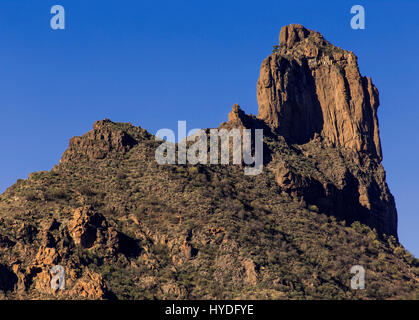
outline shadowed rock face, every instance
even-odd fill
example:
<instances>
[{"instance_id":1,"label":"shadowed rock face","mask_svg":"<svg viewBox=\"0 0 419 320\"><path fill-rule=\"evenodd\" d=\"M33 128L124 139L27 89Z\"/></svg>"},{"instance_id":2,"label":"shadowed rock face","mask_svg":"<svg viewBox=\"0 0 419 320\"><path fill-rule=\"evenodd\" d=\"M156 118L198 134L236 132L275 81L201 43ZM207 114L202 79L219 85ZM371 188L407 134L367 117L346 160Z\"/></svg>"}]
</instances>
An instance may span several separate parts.
<instances>
[{"instance_id":1,"label":"shadowed rock face","mask_svg":"<svg viewBox=\"0 0 419 320\"><path fill-rule=\"evenodd\" d=\"M280 45L278 50L263 61L257 87L257 95L259 106L258 118L262 119L293 143L305 143L312 139L316 133L321 135L330 145L348 147L358 152L367 153L382 160L382 157L378 127L377 110L379 104L378 91L372 83L371 79L361 75L358 68L356 56L352 52L341 49L327 42L319 32L309 30L300 25L290 25L282 28L280 34Z\"/></svg>"},{"instance_id":2,"label":"shadowed rock face","mask_svg":"<svg viewBox=\"0 0 419 320\"><path fill-rule=\"evenodd\" d=\"M359 72L356 56L352 52L343 50L327 42L320 33L307 29L300 25L294 24L282 28L279 35L280 43L278 50L263 61L257 85L257 97L259 105L258 116L246 115L236 104L230 113L227 127L264 128L264 134L282 136L290 144L295 144L310 159L314 159L317 165L310 173L286 169L288 165L281 162L277 165L277 182L283 190L291 194L319 207L321 211L347 221L360 221L383 233L397 237L397 213L394 200L386 183L385 172L381 164L382 156L379 133L377 110L379 104L378 93L370 78L364 77ZM332 148L334 156L325 155L324 148ZM312 174L317 170L320 178L313 178Z\"/></svg>"},{"instance_id":3,"label":"shadowed rock face","mask_svg":"<svg viewBox=\"0 0 419 320\"><path fill-rule=\"evenodd\" d=\"M247 115L238 105L234 105L232 110L229 114L229 122L221 124L220 128L230 129L234 128L263 129L264 135L269 140L285 144L284 149L291 149L301 156L304 166L295 166L294 158L290 159L285 154L277 155L266 142L264 146L264 165L275 167L276 181L282 192L286 193L308 205L315 205L322 212L350 223L359 221L377 230L379 234L391 235L397 238L397 212L395 202L386 182L386 175L380 159L376 155L354 150L348 147L338 147L331 145L329 141L315 132L311 138L307 135L308 142L290 145L289 136L280 128L268 124L252 115ZM292 130L299 125L300 117L295 117L289 128ZM333 95L333 90L327 94Z\"/></svg>"}]
</instances>

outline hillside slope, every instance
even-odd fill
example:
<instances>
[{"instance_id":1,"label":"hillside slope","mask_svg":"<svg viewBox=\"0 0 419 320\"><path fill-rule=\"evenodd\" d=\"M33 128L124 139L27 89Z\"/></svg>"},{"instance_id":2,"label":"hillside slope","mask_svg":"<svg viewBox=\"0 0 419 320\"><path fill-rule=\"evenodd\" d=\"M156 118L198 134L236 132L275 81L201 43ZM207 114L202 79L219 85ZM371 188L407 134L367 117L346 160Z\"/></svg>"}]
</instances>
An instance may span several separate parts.
<instances>
[{"instance_id":1,"label":"hillside slope","mask_svg":"<svg viewBox=\"0 0 419 320\"><path fill-rule=\"evenodd\" d=\"M11 186L0 198L0 298L7 299L394 299L419 297L419 261L404 249L397 239L397 215L394 201L385 180L377 121L378 93L370 79L360 76L354 55L331 45L318 33L297 25L282 28L279 48L262 63L261 76L258 82L259 116L247 115L235 104L228 118L219 128L260 128L264 130L264 169L260 175L244 176L242 165L158 165L155 159L155 150L162 143L141 127L107 120L97 121L90 132L72 139L59 164L49 172L37 172ZM65 268L66 289L52 292L50 268L59 264ZM351 290L351 268L360 264L366 271L366 290ZM334 76L326 76L332 69L341 70Z\"/></svg>"}]
</instances>

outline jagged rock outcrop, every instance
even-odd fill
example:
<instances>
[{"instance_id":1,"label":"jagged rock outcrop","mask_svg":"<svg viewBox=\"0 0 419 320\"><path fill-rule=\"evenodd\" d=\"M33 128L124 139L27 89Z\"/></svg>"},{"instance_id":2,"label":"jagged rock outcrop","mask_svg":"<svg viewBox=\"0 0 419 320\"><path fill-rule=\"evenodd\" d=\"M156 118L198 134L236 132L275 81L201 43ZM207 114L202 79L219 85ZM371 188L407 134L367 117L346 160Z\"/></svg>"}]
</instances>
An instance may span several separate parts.
<instances>
[{"instance_id":1,"label":"jagged rock outcrop","mask_svg":"<svg viewBox=\"0 0 419 320\"><path fill-rule=\"evenodd\" d=\"M303 154L316 162L310 174L279 159L275 169L276 180L281 190L310 204L315 204L322 211L348 221L358 220L383 233L397 237L397 214L394 200L385 181L385 172L381 163L382 158L377 115L378 101L378 91L372 83L371 79L360 75L356 57L352 52L343 50L329 43L320 33L307 29L300 25L293 24L282 28L280 34L280 44L275 52L263 61L257 86L257 95L259 106L258 116L247 115L238 105L234 105L228 116L228 122L219 127L226 128L264 128L264 134L279 142L284 137L288 144L299 145ZM269 147L264 147L265 163L270 162Z\"/></svg>"},{"instance_id":2,"label":"jagged rock outcrop","mask_svg":"<svg viewBox=\"0 0 419 320\"><path fill-rule=\"evenodd\" d=\"M115 130L114 123L107 119L96 121L93 126L93 130L80 137L76 136L71 139L68 148L61 158L60 163L64 163L84 158L91 160L100 159L104 158L113 151L117 153L124 153L137 144L136 140L124 130Z\"/></svg>"},{"instance_id":3,"label":"jagged rock outcrop","mask_svg":"<svg viewBox=\"0 0 419 320\"><path fill-rule=\"evenodd\" d=\"M275 178L282 191L287 193L294 198L301 199L308 205L315 205L321 211L340 219L349 222L360 221L375 229L381 234L394 235L397 239L397 214L393 197L388 189L381 164L373 164L377 167L365 167L353 164L348 165L344 162L352 159L348 156L344 157L332 148L327 156L323 154L323 150L317 148L311 150L310 158L316 162L319 158L323 164L309 173L295 167L290 163L280 160L275 167Z\"/></svg>"},{"instance_id":4,"label":"jagged rock outcrop","mask_svg":"<svg viewBox=\"0 0 419 320\"><path fill-rule=\"evenodd\" d=\"M246 129L266 129L265 135L269 133L269 128L264 121L251 114L246 114L237 103L232 106L232 109L228 115L228 121L222 123L219 127L219 129L225 129L229 130L233 128Z\"/></svg>"},{"instance_id":5,"label":"jagged rock outcrop","mask_svg":"<svg viewBox=\"0 0 419 320\"><path fill-rule=\"evenodd\" d=\"M316 133L320 135L332 145L350 148L358 152L364 152L382 159L378 126L377 109L379 104L378 91L370 79L361 75L358 68L356 56L352 52L343 50L331 44L318 32L309 30L300 25L292 24L281 29L279 49L263 61L257 87L257 95L259 106L258 118L262 119L293 143L305 143L312 139Z\"/></svg>"},{"instance_id":6,"label":"jagged rock outcrop","mask_svg":"<svg viewBox=\"0 0 419 320\"><path fill-rule=\"evenodd\" d=\"M231 111L228 116L228 122L236 127L241 128L245 128L250 124L247 124L251 121L251 117L245 114L245 113L240 107L238 104L234 104Z\"/></svg>"},{"instance_id":7,"label":"jagged rock outcrop","mask_svg":"<svg viewBox=\"0 0 419 320\"><path fill-rule=\"evenodd\" d=\"M101 275L88 269L87 269L85 273L82 278L78 280L74 286L69 292L70 296L82 297L88 299L92 299L97 300L106 298L108 290Z\"/></svg>"},{"instance_id":8,"label":"jagged rock outcrop","mask_svg":"<svg viewBox=\"0 0 419 320\"><path fill-rule=\"evenodd\" d=\"M129 255L138 250L135 241L133 241L127 236L120 233L111 226L103 215L97 212L90 206L84 206L74 210L73 218L68 225L69 232L75 244L87 249L96 246L104 248L108 254L112 256L121 252L125 254Z\"/></svg>"},{"instance_id":9,"label":"jagged rock outcrop","mask_svg":"<svg viewBox=\"0 0 419 320\"><path fill-rule=\"evenodd\" d=\"M69 226L69 231L71 236L73 240L76 245L80 245L85 248L90 248L94 243L97 239L97 235L99 230L106 227L106 222L103 216L95 211L89 206L79 208L74 211L73 219Z\"/></svg>"},{"instance_id":10,"label":"jagged rock outcrop","mask_svg":"<svg viewBox=\"0 0 419 320\"><path fill-rule=\"evenodd\" d=\"M315 203L316 200L321 198L325 196L323 188L321 183L315 179L310 176L301 174L294 168L286 162L280 161L276 168L275 175L276 180L281 189L287 193L294 197L303 197L305 201L307 201L310 203Z\"/></svg>"}]
</instances>

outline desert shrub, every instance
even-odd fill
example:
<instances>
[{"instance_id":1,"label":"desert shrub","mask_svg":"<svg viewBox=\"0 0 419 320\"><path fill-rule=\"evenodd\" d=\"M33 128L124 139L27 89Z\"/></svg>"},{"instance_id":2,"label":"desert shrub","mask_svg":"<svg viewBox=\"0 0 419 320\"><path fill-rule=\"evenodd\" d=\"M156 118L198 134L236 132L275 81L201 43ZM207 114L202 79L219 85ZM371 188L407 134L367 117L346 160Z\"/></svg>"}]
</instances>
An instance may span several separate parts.
<instances>
[{"instance_id":1,"label":"desert shrub","mask_svg":"<svg viewBox=\"0 0 419 320\"><path fill-rule=\"evenodd\" d=\"M67 191L62 189L56 188L50 188L44 192L44 196L45 200L50 201L62 199L65 199L63 200L70 198L70 196Z\"/></svg>"},{"instance_id":2,"label":"desert shrub","mask_svg":"<svg viewBox=\"0 0 419 320\"><path fill-rule=\"evenodd\" d=\"M35 172L31 174L30 173L30 178L36 181L39 180L47 175L47 172L45 171L41 171L39 172Z\"/></svg>"},{"instance_id":3,"label":"desert shrub","mask_svg":"<svg viewBox=\"0 0 419 320\"><path fill-rule=\"evenodd\" d=\"M116 179L119 180L123 180L127 178L127 174L123 173L124 172L119 172L118 174L117 172Z\"/></svg>"},{"instance_id":4,"label":"desert shrub","mask_svg":"<svg viewBox=\"0 0 419 320\"><path fill-rule=\"evenodd\" d=\"M191 175L195 175L199 173L199 169L195 166L192 166L188 167L188 173Z\"/></svg>"},{"instance_id":5,"label":"desert shrub","mask_svg":"<svg viewBox=\"0 0 419 320\"><path fill-rule=\"evenodd\" d=\"M22 193L22 194L24 198L28 201L34 201L39 200L39 198L37 192L33 190L27 190Z\"/></svg>"},{"instance_id":6,"label":"desert shrub","mask_svg":"<svg viewBox=\"0 0 419 320\"><path fill-rule=\"evenodd\" d=\"M92 188L87 185L82 185L78 187L77 190L80 194L87 196L91 196L95 195L95 193L92 189Z\"/></svg>"},{"instance_id":7,"label":"desert shrub","mask_svg":"<svg viewBox=\"0 0 419 320\"><path fill-rule=\"evenodd\" d=\"M370 239L376 236L371 235L375 232L368 227L368 226L363 224L358 221L356 221L352 223L351 226L355 231L364 234L370 234Z\"/></svg>"},{"instance_id":8,"label":"desert shrub","mask_svg":"<svg viewBox=\"0 0 419 320\"><path fill-rule=\"evenodd\" d=\"M319 212L319 208L315 205L311 205L307 208L310 210L315 212Z\"/></svg>"}]
</instances>

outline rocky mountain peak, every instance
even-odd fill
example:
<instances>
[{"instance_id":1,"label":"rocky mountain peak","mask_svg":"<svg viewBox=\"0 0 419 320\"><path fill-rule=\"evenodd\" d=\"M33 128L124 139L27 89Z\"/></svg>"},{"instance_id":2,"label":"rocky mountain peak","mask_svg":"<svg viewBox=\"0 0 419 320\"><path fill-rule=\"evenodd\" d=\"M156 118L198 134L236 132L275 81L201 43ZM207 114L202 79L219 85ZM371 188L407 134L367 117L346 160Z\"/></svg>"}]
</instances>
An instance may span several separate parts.
<instances>
[{"instance_id":1,"label":"rocky mountain peak","mask_svg":"<svg viewBox=\"0 0 419 320\"><path fill-rule=\"evenodd\" d=\"M134 147L141 140L145 138L149 138L150 134L145 130L139 127L135 127L130 123L123 123L113 122L109 119L105 119L94 122L92 130L82 136L77 136L70 139L69 146L61 158L60 163L64 163L78 161L81 159L88 159L92 160L97 159L105 159L108 155L125 153Z\"/></svg>"},{"instance_id":2,"label":"rocky mountain peak","mask_svg":"<svg viewBox=\"0 0 419 320\"><path fill-rule=\"evenodd\" d=\"M329 43L320 33L305 28L297 23L281 28L280 35L280 44L277 51L272 54L263 61L257 86L257 96L259 107L258 117L293 143L303 144L313 139L316 134L320 135L329 145L346 147L358 152L367 154L382 160L377 113L379 102L378 91L370 79L360 74L356 57L352 52L341 49Z\"/></svg>"},{"instance_id":3,"label":"rocky mountain peak","mask_svg":"<svg viewBox=\"0 0 419 320\"><path fill-rule=\"evenodd\" d=\"M306 29L305 27L299 24L291 24L287 26L282 27L280 32L279 41L280 45L285 46L289 48L293 47L296 43L301 41L309 37L310 36L317 35L315 36L322 37L320 33Z\"/></svg>"}]
</instances>

